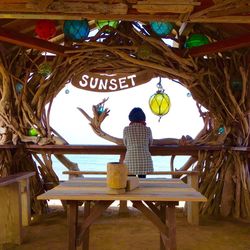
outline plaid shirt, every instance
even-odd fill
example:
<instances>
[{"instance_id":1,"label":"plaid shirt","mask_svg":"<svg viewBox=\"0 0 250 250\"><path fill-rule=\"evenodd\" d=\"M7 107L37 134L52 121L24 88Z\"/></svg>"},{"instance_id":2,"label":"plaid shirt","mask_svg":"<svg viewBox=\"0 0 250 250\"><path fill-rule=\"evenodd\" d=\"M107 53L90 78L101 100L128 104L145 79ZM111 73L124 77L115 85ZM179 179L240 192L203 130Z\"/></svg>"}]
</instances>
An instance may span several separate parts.
<instances>
[{"instance_id":1,"label":"plaid shirt","mask_svg":"<svg viewBox=\"0 0 250 250\"><path fill-rule=\"evenodd\" d=\"M125 145L127 149L125 157L124 162L128 167L129 173L137 175L145 174L149 172L153 171L153 164L150 152L149 151L149 145L151 145L153 140L152 135L151 129L140 123L132 123L132 124L124 128L123 135L123 140Z\"/></svg>"}]
</instances>

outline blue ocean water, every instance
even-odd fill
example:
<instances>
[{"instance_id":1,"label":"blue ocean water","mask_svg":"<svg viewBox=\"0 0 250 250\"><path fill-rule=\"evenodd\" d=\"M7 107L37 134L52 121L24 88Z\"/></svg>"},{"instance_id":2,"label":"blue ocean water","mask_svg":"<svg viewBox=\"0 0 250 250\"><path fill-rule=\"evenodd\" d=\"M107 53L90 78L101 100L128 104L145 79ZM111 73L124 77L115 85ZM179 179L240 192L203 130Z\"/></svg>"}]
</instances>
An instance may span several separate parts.
<instances>
[{"instance_id":1,"label":"blue ocean water","mask_svg":"<svg viewBox=\"0 0 250 250\"><path fill-rule=\"evenodd\" d=\"M78 166L81 171L106 171L106 167L108 162L118 162L119 160L119 155L64 155L73 162L78 164ZM170 161L171 157L169 156L152 156L153 159L154 171L170 171ZM68 179L68 175L62 174L63 171L67 171L68 169L59 161L53 156L52 158L53 164L53 168L60 180L66 180ZM176 156L174 162L174 168L180 169L179 168L186 162L189 157L190 156ZM147 177L160 177L156 175L154 175L150 176L150 175ZM90 177L94 177L94 175L87 175ZM161 175L161 177L166 177L168 176ZM101 177L100 175L97 176Z\"/></svg>"}]
</instances>

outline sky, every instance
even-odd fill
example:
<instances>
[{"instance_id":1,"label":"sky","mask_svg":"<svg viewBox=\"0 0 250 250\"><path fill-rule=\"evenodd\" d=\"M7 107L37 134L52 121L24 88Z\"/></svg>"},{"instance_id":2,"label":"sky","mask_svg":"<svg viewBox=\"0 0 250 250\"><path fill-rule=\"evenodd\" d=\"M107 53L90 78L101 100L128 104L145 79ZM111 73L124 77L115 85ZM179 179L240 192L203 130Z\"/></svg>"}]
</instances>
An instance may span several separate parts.
<instances>
[{"instance_id":1,"label":"sky","mask_svg":"<svg viewBox=\"0 0 250 250\"><path fill-rule=\"evenodd\" d=\"M103 130L113 136L122 138L123 128L129 124L128 115L132 108L137 107L142 108L146 115L147 126L151 128L154 139L167 138L179 138L183 135L189 135L194 138L203 127L203 122L200 116L195 102L187 89L177 83L163 77L161 82L163 87L170 98L171 104L169 113L162 117L160 121L158 116L154 115L151 111L148 103L150 96L154 94L157 89L156 85L160 78L154 78L149 82L139 86L119 91L106 93L100 92L93 92L80 89L68 84L62 90L54 100L50 115L50 120L51 126L71 144L114 144L97 136L92 130L87 119L81 114L77 107L80 107L92 117L92 106L97 104L105 98L109 98L104 107L111 109L109 115L104 121L102 125Z\"/></svg>"}]
</instances>

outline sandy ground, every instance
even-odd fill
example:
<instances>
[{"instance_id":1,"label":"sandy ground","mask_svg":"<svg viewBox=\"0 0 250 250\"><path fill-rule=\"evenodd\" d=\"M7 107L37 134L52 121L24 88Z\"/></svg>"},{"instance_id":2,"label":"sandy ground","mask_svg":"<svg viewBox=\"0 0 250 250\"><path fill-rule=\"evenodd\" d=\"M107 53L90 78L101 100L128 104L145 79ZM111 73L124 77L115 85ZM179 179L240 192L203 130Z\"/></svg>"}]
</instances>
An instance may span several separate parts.
<instances>
[{"instance_id":1,"label":"sandy ground","mask_svg":"<svg viewBox=\"0 0 250 250\"><path fill-rule=\"evenodd\" d=\"M159 233L156 227L135 209L131 207L129 209L129 214L125 215L118 214L118 207L112 207L107 210L100 219L97 220L95 224L91 226L90 246L90 250L159 250ZM232 219L201 217L200 222L200 226L193 226L188 224L183 214L179 212L177 215L177 250L250 250L250 221L236 221ZM61 208L52 206L49 214L32 223L30 226L25 228L24 235L24 242L21 246L5 245L4 250L67 250L67 224L66 215Z\"/></svg>"}]
</instances>

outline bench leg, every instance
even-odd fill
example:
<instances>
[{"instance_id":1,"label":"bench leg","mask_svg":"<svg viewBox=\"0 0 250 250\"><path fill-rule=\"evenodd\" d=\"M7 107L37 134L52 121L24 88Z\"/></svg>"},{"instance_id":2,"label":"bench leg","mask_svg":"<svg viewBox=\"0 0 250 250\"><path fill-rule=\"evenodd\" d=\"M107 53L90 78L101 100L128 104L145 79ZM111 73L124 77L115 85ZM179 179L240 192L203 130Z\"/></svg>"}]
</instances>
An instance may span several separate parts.
<instances>
[{"instance_id":1,"label":"bench leg","mask_svg":"<svg viewBox=\"0 0 250 250\"><path fill-rule=\"evenodd\" d=\"M129 210L127 206L127 201L126 200L124 201L118 201L120 202L119 213L120 214L125 214L129 213Z\"/></svg>"},{"instance_id":2,"label":"bench leg","mask_svg":"<svg viewBox=\"0 0 250 250\"><path fill-rule=\"evenodd\" d=\"M7 186L1 187L0 188L0 226L1 230L0 237L0 245L3 244L7 243L20 244L22 243L22 215L21 204L20 183L14 183Z\"/></svg>"},{"instance_id":3,"label":"bench leg","mask_svg":"<svg viewBox=\"0 0 250 250\"><path fill-rule=\"evenodd\" d=\"M187 219L190 224L195 225L199 225L199 203L197 202L187 202ZM187 180L187 184L188 184L193 188L198 191L198 175L194 174L189 174Z\"/></svg>"}]
</instances>

